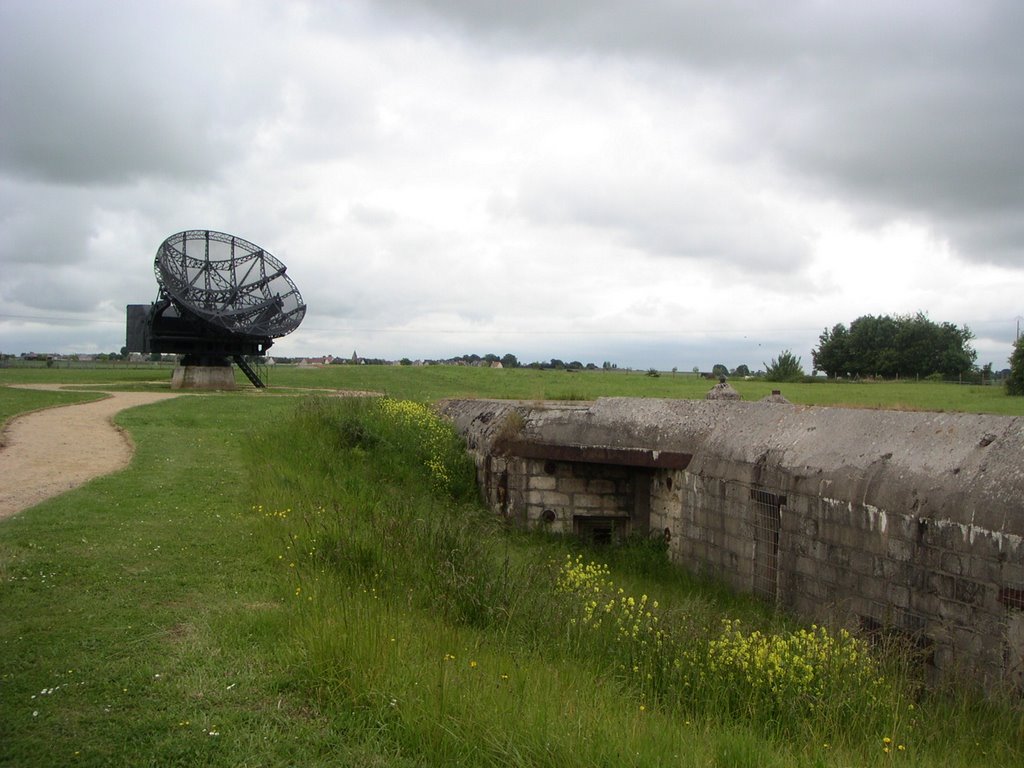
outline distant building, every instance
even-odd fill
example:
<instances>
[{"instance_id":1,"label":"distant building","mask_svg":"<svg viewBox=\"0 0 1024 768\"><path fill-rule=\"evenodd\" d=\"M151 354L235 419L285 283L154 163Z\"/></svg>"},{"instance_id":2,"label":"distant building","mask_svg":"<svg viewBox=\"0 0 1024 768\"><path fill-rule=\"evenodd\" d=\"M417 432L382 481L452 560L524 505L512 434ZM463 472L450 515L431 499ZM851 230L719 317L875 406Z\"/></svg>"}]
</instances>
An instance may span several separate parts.
<instances>
[{"instance_id":1,"label":"distant building","mask_svg":"<svg viewBox=\"0 0 1024 768\"><path fill-rule=\"evenodd\" d=\"M321 366L330 365L335 358L331 355L321 357L305 358L298 365L305 366Z\"/></svg>"}]
</instances>

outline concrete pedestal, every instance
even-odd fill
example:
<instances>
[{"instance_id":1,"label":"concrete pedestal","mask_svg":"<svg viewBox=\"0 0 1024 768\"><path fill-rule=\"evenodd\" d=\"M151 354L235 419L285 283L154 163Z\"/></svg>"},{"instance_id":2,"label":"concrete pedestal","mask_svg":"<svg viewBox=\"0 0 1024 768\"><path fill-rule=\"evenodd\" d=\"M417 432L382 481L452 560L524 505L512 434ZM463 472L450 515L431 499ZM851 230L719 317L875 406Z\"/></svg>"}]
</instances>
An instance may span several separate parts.
<instances>
[{"instance_id":1,"label":"concrete pedestal","mask_svg":"<svg viewBox=\"0 0 1024 768\"><path fill-rule=\"evenodd\" d=\"M172 390L185 389L218 390L234 390L236 387L233 366L177 366L173 372L171 386Z\"/></svg>"}]
</instances>

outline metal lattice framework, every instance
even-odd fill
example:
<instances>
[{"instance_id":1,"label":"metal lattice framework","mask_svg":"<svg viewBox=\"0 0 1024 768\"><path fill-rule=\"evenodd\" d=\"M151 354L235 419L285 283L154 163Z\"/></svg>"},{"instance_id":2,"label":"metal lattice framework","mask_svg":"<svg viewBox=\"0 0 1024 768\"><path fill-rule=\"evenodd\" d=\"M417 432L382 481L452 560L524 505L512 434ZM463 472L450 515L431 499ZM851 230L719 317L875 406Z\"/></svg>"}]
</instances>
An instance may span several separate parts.
<instances>
[{"instance_id":1,"label":"metal lattice framework","mask_svg":"<svg viewBox=\"0 0 1024 768\"><path fill-rule=\"evenodd\" d=\"M306 307L296 286L286 274L286 267L272 255L253 243L228 234L206 230L187 230L168 237L158 249L154 267L161 290L181 309L212 325L239 336L279 338L295 330L304 318Z\"/></svg>"}]
</instances>

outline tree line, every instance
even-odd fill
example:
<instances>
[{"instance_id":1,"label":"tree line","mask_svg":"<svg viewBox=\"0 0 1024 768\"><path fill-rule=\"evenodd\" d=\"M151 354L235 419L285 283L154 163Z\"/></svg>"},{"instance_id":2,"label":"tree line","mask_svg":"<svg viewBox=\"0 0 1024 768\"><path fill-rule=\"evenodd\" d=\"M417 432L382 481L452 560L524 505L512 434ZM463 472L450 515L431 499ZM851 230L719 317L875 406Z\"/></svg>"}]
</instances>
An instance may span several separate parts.
<instances>
[{"instance_id":1,"label":"tree line","mask_svg":"<svg viewBox=\"0 0 1024 768\"><path fill-rule=\"evenodd\" d=\"M526 368L546 370L617 370L619 367L617 363L606 361L600 366L592 362L583 363L577 360L565 361L555 358L545 361L522 362L512 352L501 356L491 353L482 355L471 353L444 359L429 359L420 361L428 365L450 365L489 366L500 362L503 368ZM398 361L402 365L412 365L413 361L406 357ZM370 360L363 360L365 364L370 364ZM345 360L336 360L336 362L345 363ZM388 361L378 361L384 365Z\"/></svg>"},{"instance_id":2,"label":"tree line","mask_svg":"<svg viewBox=\"0 0 1024 768\"><path fill-rule=\"evenodd\" d=\"M973 370L977 354L969 342L975 337L967 326L957 326L949 322L935 323L923 313L913 315L881 316L866 315L853 320L848 329L842 322L824 331L819 338L819 346L811 351L814 367L831 377L876 376L891 378L900 377L926 377L935 374L951 377Z\"/></svg>"}]
</instances>

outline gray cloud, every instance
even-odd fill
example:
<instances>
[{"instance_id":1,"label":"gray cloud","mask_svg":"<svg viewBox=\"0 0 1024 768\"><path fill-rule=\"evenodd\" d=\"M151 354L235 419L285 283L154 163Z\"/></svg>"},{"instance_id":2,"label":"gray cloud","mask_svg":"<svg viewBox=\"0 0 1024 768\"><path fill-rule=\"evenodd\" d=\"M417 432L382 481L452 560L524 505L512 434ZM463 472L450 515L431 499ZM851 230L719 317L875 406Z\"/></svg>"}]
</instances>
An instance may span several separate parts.
<instances>
[{"instance_id":1,"label":"gray cloud","mask_svg":"<svg viewBox=\"0 0 1024 768\"><path fill-rule=\"evenodd\" d=\"M609 234L641 252L708 263L722 269L734 268L752 272L790 272L799 269L809 257L808 243L769 206L752 195L745 195L716 188L714 184L681 178L667 185L654 179L625 177L610 180L544 178L523 189L518 211L534 221L547 226L581 224Z\"/></svg>"},{"instance_id":2,"label":"gray cloud","mask_svg":"<svg viewBox=\"0 0 1024 768\"><path fill-rule=\"evenodd\" d=\"M1024 131L1024 47L1018 43L1024 24L1024 6L1012 1L978 3L969 1L835 4L785 3L766 8L762 3L730 1L616 3L612 2L460 2L456 0L392 0L391 6L480 37L488 45L531 47L568 56L588 54L652 62L653 77L672 78L672 70L699 74L725 91L742 127L736 150L756 146L808 183L808 194L842 196L878 218L924 217L950 238L966 258L1013 264L1024 254L1017 225L999 214L1019 211L1024 203L1024 155L1018 148Z\"/></svg>"},{"instance_id":3,"label":"gray cloud","mask_svg":"<svg viewBox=\"0 0 1024 768\"><path fill-rule=\"evenodd\" d=\"M38 3L16 2L0 4L0 98L3 108L3 129L0 133L0 168L26 178L68 184L112 184L152 176L199 181L237 157L279 95L275 90L272 38L248 38L245 29L234 29L230 19L209 15L203 24L190 24L189 4L116 2L96 3L44 0ZM253 93L250 82L260 81L260 93Z\"/></svg>"},{"instance_id":4,"label":"gray cloud","mask_svg":"<svg viewBox=\"0 0 1024 768\"><path fill-rule=\"evenodd\" d=\"M91 194L83 190L37 183L17 184L0 178L0 253L9 270L17 265L38 264L57 265L78 263L84 259L84 246L92 229ZM8 271L6 282L10 281L12 274Z\"/></svg>"}]
</instances>

